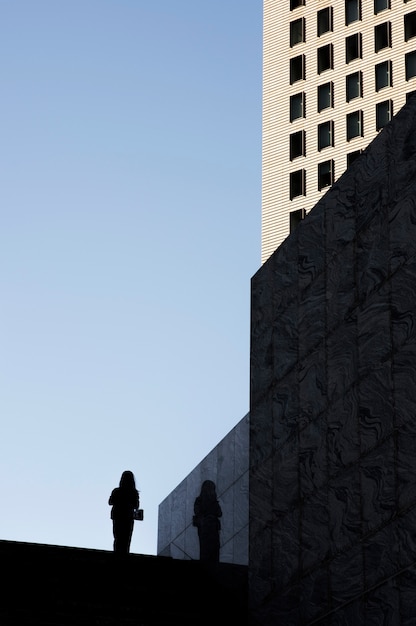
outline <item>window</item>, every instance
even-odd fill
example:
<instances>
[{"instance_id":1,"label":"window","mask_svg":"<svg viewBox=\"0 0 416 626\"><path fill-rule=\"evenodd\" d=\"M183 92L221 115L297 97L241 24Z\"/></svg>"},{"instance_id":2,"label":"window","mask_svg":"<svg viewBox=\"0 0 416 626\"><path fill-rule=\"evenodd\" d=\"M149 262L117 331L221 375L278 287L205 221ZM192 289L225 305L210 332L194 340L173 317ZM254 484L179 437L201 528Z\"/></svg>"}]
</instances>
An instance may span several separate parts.
<instances>
[{"instance_id":1,"label":"window","mask_svg":"<svg viewBox=\"0 0 416 626\"><path fill-rule=\"evenodd\" d=\"M290 198L291 200L296 197L303 195L305 195L306 185L306 171L303 169L301 169L290 173Z\"/></svg>"},{"instance_id":2,"label":"window","mask_svg":"<svg viewBox=\"0 0 416 626\"><path fill-rule=\"evenodd\" d=\"M299 224L305 217L306 216L306 212L304 208L301 209L293 211L291 211L289 215L290 221L290 233L292 233Z\"/></svg>"},{"instance_id":3,"label":"window","mask_svg":"<svg viewBox=\"0 0 416 626\"><path fill-rule=\"evenodd\" d=\"M302 17L294 21L290 22L290 47L294 46L305 41L305 18Z\"/></svg>"},{"instance_id":4,"label":"window","mask_svg":"<svg viewBox=\"0 0 416 626\"><path fill-rule=\"evenodd\" d=\"M290 85L300 80L305 80L305 55L300 55L291 59L290 60Z\"/></svg>"},{"instance_id":5,"label":"window","mask_svg":"<svg viewBox=\"0 0 416 626\"><path fill-rule=\"evenodd\" d=\"M374 14L377 14L383 11L383 10L390 9L390 0L374 0Z\"/></svg>"},{"instance_id":6,"label":"window","mask_svg":"<svg viewBox=\"0 0 416 626\"><path fill-rule=\"evenodd\" d=\"M318 87L318 113L325 109L333 107L333 82L328 82L319 86Z\"/></svg>"},{"instance_id":7,"label":"window","mask_svg":"<svg viewBox=\"0 0 416 626\"><path fill-rule=\"evenodd\" d=\"M377 64L375 67L375 83L376 91L379 91L385 87L392 86L392 62L390 60Z\"/></svg>"},{"instance_id":8,"label":"window","mask_svg":"<svg viewBox=\"0 0 416 626\"><path fill-rule=\"evenodd\" d=\"M355 98L361 97L363 96L362 91L362 74L361 70L346 76L346 101L349 102Z\"/></svg>"},{"instance_id":9,"label":"window","mask_svg":"<svg viewBox=\"0 0 416 626\"><path fill-rule=\"evenodd\" d=\"M415 76L416 76L416 51L412 51L414 52L410 52L405 55L405 68L406 80L411 80L409 79Z\"/></svg>"},{"instance_id":10,"label":"window","mask_svg":"<svg viewBox=\"0 0 416 626\"><path fill-rule=\"evenodd\" d=\"M292 122L297 119L305 117L305 92L300 92L290 97L290 121Z\"/></svg>"},{"instance_id":11,"label":"window","mask_svg":"<svg viewBox=\"0 0 416 626\"><path fill-rule=\"evenodd\" d=\"M300 130L300 131L290 134L290 161L300 156L305 156L305 130Z\"/></svg>"},{"instance_id":12,"label":"window","mask_svg":"<svg viewBox=\"0 0 416 626\"><path fill-rule=\"evenodd\" d=\"M387 100L377 104L376 107L376 130L378 131L382 128L392 119L393 113L393 104L392 100Z\"/></svg>"},{"instance_id":13,"label":"window","mask_svg":"<svg viewBox=\"0 0 416 626\"><path fill-rule=\"evenodd\" d=\"M375 52L378 52L383 49L391 46L391 22L385 22L375 26L374 31L375 48Z\"/></svg>"},{"instance_id":14,"label":"window","mask_svg":"<svg viewBox=\"0 0 416 626\"><path fill-rule=\"evenodd\" d=\"M290 9L291 11L300 6L304 6L305 4L305 0L290 0Z\"/></svg>"},{"instance_id":15,"label":"window","mask_svg":"<svg viewBox=\"0 0 416 626\"><path fill-rule=\"evenodd\" d=\"M347 116L347 140L349 141L356 137L363 136L363 114L361 110L350 113Z\"/></svg>"},{"instance_id":16,"label":"window","mask_svg":"<svg viewBox=\"0 0 416 626\"><path fill-rule=\"evenodd\" d=\"M334 162L332 159L318 164L318 189L321 190L326 187L328 187L332 185L334 181Z\"/></svg>"},{"instance_id":17,"label":"window","mask_svg":"<svg viewBox=\"0 0 416 626\"><path fill-rule=\"evenodd\" d=\"M318 37L324 34L333 30L333 7L328 7L318 11L317 16L317 33Z\"/></svg>"},{"instance_id":18,"label":"window","mask_svg":"<svg viewBox=\"0 0 416 626\"><path fill-rule=\"evenodd\" d=\"M416 36L416 11L412 11L414 12L409 13L404 16L405 41L408 41Z\"/></svg>"},{"instance_id":19,"label":"window","mask_svg":"<svg viewBox=\"0 0 416 626\"><path fill-rule=\"evenodd\" d=\"M347 26L352 23L361 19L361 0L345 0L345 22Z\"/></svg>"},{"instance_id":20,"label":"window","mask_svg":"<svg viewBox=\"0 0 416 626\"><path fill-rule=\"evenodd\" d=\"M318 125L318 150L320 151L326 147L333 146L334 144L334 124L332 120Z\"/></svg>"},{"instance_id":21,"label":"window","mask_svg":"<svg viewBox=\"0 0 416 626\"><path fill-rule=\"evenodd\" d=\"M358 58L362 58L362 33L357 33L350 36L345 39L346 62L347 64L354 60Z\"/></svg>"},{"instance_id":22,"label":"window","mask_svg":"<svg viewBox=\"0 0 416 626\"><path fill-rule=\"evenodd\" d=\"M357 150L347 154L347 167L348 167L360 156L361 152L361 150Z\"/></svg>"},{"instance_id":23,"label":"window","mask_svg":"<svg viewBox=\"0 0 416 626\"><path fill-rule=\"evenodd\" d=\"M317 49L317 57L318 73L320 74L326 70L333 68L333 44L328 44Z\"/></svg>"}]
</instances>

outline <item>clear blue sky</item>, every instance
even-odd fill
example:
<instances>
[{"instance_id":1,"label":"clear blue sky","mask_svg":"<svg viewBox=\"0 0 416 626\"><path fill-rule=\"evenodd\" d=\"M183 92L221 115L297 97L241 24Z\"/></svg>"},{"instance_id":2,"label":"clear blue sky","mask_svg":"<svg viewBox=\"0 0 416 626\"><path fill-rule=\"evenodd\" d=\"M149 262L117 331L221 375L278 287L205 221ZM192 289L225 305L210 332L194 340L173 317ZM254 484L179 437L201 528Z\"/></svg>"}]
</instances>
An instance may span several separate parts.
<instances>
[{"instance_id":1,"label":"clear blue sky","mask_svg":"<svg viewBox=\"0 0 416 626\"><path fill-rule=\"evenodd\" d=\"M1 418L0 467L1 494L0 539L112 550L112 534L108 496L125 468L134 471L146 520L136 524L131 551L156 555L158 505L249 411L250 279L260 266L262 0L0 0L0 156Z\"/></svg>"}]
</instances>

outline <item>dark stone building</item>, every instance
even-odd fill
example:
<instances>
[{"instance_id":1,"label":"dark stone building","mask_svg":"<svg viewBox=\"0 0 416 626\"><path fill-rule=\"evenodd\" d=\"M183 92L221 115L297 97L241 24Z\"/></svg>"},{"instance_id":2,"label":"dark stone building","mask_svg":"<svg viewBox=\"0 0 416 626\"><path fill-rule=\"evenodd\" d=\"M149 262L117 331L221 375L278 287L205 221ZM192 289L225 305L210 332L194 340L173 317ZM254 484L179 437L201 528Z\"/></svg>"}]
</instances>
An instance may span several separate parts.
<instances>
[{"instance_id":1,"label":"dark stone building","mask_svg":"<svg viewBox=\"0 0 416 626\"><path fill-rule=\"evenodd\" d=\"M414 97L392 120L252 278L250 441L250 479L249 590L253 624L268 626L330 625L367 626L416 625L416 101Z\"/></svg>"}]
</instances>

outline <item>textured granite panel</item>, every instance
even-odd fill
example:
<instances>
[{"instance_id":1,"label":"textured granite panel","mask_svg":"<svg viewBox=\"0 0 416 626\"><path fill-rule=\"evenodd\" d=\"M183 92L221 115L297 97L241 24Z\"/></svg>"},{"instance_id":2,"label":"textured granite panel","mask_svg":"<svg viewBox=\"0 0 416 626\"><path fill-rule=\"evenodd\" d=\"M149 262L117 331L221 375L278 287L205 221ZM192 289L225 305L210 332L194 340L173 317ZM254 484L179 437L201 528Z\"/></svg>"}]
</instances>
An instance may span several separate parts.
<instances>
[{"instance_id":1,"label":"textured granite panel","mask_svg":"<svg viewBox=\"0 0 416 626\"><path fill-rule=\"evenodd\" d=\"M327 435L328 465L330 476L342 469L358 461L360 454L359 409L359 400L358 385L353 385L346 393L337 398L336 402L332 403L329 407L327 413Z\"/></svg>"},{"instance_id":2,"label":"textured granite panel","mask_svg":"<svg viewBox=\"0 0 416 626\"><path fill-rule=\"evenodd\" d=\"M267 603L278 579L274 580L271 576L272 566L273 566L272 557L273 552L272 547L272 526L270 522L268 525L263 525L256 536L253 532L253 528L249 529L249 560L251 576L251 583L250 592L255 596L258 608ZM269 614L268 608L265 614ZM273 613L270 614L273 618Z\"/></svg>"},{"instance_id":3,"label":"textured granite panel","mask_svg":"<svg viewBox=\"0 0 416 626\"><path fill-rule=\"evenodd\" d=\"M315 349L311 351L299 362L298 373L298 381L299 405L297 409L299 426L302 428L310 422L316 419L326 410L328 402L327 383L328 375L325 345L321 344Z\"/></svg>"},{"instance_id":4,"label":"textured granite panel","mask_svg":"<svg viewBox=\"0 0 416 626\"><path fill-rule=\"evenodd\" d=\"M382 282L387 280L389 275L390 267L389 232L388 225L388 213L386 207L379 205L377 211L368 211L371 221L368 225L368 229L363 232L358 233L356 241L356 265L357 295L360 302L366 299L373 291L377 290Z\"/></svg>"},{"instance_id":5,"label":"textured granite panel","mask_svg":"<svg viewBox=\"0 0 416 626\"><path fill-rule=\"evenodd\" d=\"M406 568L416 564L416 560L415 556L416 552L416 536L415 532L416 524L416 508L414 505L413 507L405 510L398 513L397 530L397 540L399 564L400 568Z\"/></svg>"},{"instance_id":6,"label":"textured granite panel","mask_svg":"<svg viewBox=\"0 0 416 626\"><path fill-rule=\"evenodd\" d=\"M366 626L379 626L385 624L400 624L400 593L398 579L387 580L386 583L369 592L365 600L365 622Z\"/></svg>"},{"instance_id":7,"label":"textured granite panel","mask_svg":"<svg viewBox=\"0 0 416 626\"><path fill-rule=\"evenodd\" d=\"M216 485L217 493L223 494L233 482L235 480L234 475L235 442L235 432L234 430L230 432L229 436L224 438L216 447L216 457L217 467L215 475L216 475Z\"/></svg>"},{"instance_id":8,"label":"textured granite panel","mask_svg":"<svg viewBox=\"0 0 416 626\"><path fill-rule=\"evenodd\" d=\"M233 518L234 533L248 525L248 510L249 488L249 473L247 469L233 484L232 489L234 495Z\"/></svg>"},{"instance_id":9,"label":"textured granite panel","mask_svg":"<svg viewBox=\"0 0 416 626\"><path fill-rule=\"evenodd\" d=\"M182 481L180 484L172 494L171 530L172 537L178 537L183 531L189 522L186 516L186 507L185 503L187 498L186 481Z\"/></svg>"},{"instance_id":10,"label":"textured granite panel","mask_svg":"<svg viewBox=\"0 0 416 626\"><path fill-rule=\"evenodd\" d=\"M182 532L175 536L174 541L170 542L170 557L177 559L184 559L186 554L185 545L185 532Z\"/></svg>"},{"instance_id":11,"label":"textured granite panel","mask_svg":"<svg viewBox=\"0 0 416 626\"><path fill-rule=\"evenodd\" d=\"M398 581L400 592L401 620L400 626L414 626L416 611L416 596L415 592L416 586L416 566L412 566L398 576Z\"/></svg>"},{"instance_id":12,"label":"textured granite panel","mask_svg":"<svg viewBox=\"0 0 416 626\"><path fill-rule=\"evenodd\" d=\"M299 416L299 401L298 378L298 368L291 370L285 378L278 381L270 392L272 399L272 415L266 417L273 420L273 437L279 439L283 428L288 428L287 432L291 435L298 428ZM275 442L279 446L281 441Z\"/></svg>"},{"instance_id":13,"label":"textured granite panel","mask_svg":"<svg viewBox=\"0 0 416 626\"><path fill-rule=\"evenodd\" d=\"M400 266L391 279L391 289L392 293L391 298L392 311L391 316L393 348L397 351L400 347L409 343L416 343L416 330L414 306L413 302L415 290L416 278L416 259L413 257L410 261Z\"/></svg>"},{"instance_id":14,"label":"textured granite panel","mask_svg":"<svg viewBox=\"0 0 416 626\"><path fill-rule=\"evenodd\" d=\"M274 380L273 357L273 352L272 348L273 342L273 326L270 326L256 341L257 346L262 346L263 350L258 350L258 356L253 356L250 367L251 372L256 371L255 377L250 373L251 385L251 394L254 401L258 404L263 398L265 394L265 390L271 388Z\"/></svg>"},{"instance_id":15,"label":"textured granite panel","mask_svg":"<svg viewBox=\"0 0 416 626\"><path fill-rule=\"evenodd\" d=\"M170 556L170 537L171 535L170 530L171 528L172 496L170 495L159 504L158 511L158 554L165 556Z\"/></svg>"},{"instance_id":16,"label":"textured granite panel","mask_svg":"<svg viewBox=\"0 0 416 626\"><path fill-rule=\"evenodd\" d=\"M329 510L328 503L328 486L327 485L316 491L303 501L300 511L301 521L301 552L300 556L301 562L301 571L307 572L310 568L316 568L319 564L330 556Z\"/></svg>"},{"instance_id":17,"label":"textured granite panel","mask_svg":"<svg viewBox=\"0 0 416 626\"><path fill-rule=\"evenodd\" d=\"M220 554L220 562L229 562L229 563L233 562L233 551L234 553L233 544L233 535L228 540L224 539L224 534L221 529L220 539L221 543Z\"/></svg>"},{"instance_id":18,"label":"textured granite panel","mask_svg":"<svg viewBox=\"0 0 416 626\"><path fill-rule=\"evenodd\" d=\"M270 464L273 468L271 476L262 475L263 480L268 481L268 485L273 494L273 504L272 502L274 516L282 516L289 510L299 502L299 438L297 433L288 440L283 447L277 449L272 458ZM252 492L252 486L250 481L250 496L255 496ZM264 469L268 468L269 464L266 465Z\"/></svg>"},{"instance_id":19,"label":"textured granite panel","mask_svg":"<svg viewBox=\"0 0 416 626\"><path fill-rule=\"evenodd\" d=\"M352 601L345 605L334 610L330 615L328 621L325 620L317 622L321 626L349 626L365 625L366 623L365 608L363 599L359 598L358 600Z\"/></svg>"},{"instance_id":20,"label":"textured granite panel","mask_svg":"<svg viewBox=\"0 0 416 626\"><path fill-rule=\"evenodd\" d=\"M415 592L414 571L403 572L416 563L416 457L416 148L416 101L414 97L391 121L252 278L251 392L250 409L250 549L249 568L250 606L256 626L281 624L299 626L307 624L361 626L370 624L415 625L415 602L409 594L411 578Z\"/></svg>"},{"instance_id":21,"label":"textured granite panel","mask_svg":"<svg viewBox=\"0 0 416 626\"><path fill-rule=\"evenodd\" d=\"M409 188L397 202L390 208L389 217L389 232L391 256L391 273L395 272L399 267L411 259L416 254L416 198L414 194L414 189Z\"/></svg>"},{"instance_id":22,"label":"textured granite panel","mask_svg":"<svg viewBox=\"0 0 416 626\"><path fill-rule=\"evenodd\" d=\"M192 471L159 506L158 543L158 554L184 560L199 559L199 543L197 530L192 524L194 501L200 491L202 482L207 479L214 480L223 515L221 520L220 547L220 562L248 565L248 515L249 503L248 480L249 430L250 421L248 413ZM240 456L239 461L235 457L236 453ZM239 547L233 547L236 540Z\"/></svg>"},{"instance_id":23,"label":"textured granite panel","mask_svg":"<svg viewBox=\"0 0 416 626\"><path fill-rule=\"evenodd\" d=\"M356 292L355 255L355 242L351 241L343 247L342 252L333 256L327 261L326 272L326 298L327 302L326 307L323 312L327 320L327 328L329 332L343 323L357 307L358 297Z\"/></svg>"},{"instance_id":24,"label":"textured granite panel","mask_svg":"<svg viewBox=\"0 0 416 626\"><path fill-rule=\"evenodd\" d=\"M271 457L274 448L273 443L274 432L273 417L273 398L271 392L268 395L257 402L255 406L255 415L256 429L252 428L250 418L250 430L249 432L250 450L256 453L250 458L256 459L256 464L262 463ZM284 430L283 439L286 440L288 436L287 431L291 432L290 428L283 425L281 430Z\"/></svg>"},{"instance_id":25,"label":"textured granite panel","mask_svg":"<svg viewBox=\"0 0 416 626\"><path fill-rule=\"evenodd\" d=\"M324 340L326 327L326 319L322 312L325 308L326 292L326 287L325 274L322 272L316 276L311 284L301 292L301 298L298 306L299 342L299 350L298 359L302 360L310 351L315 350L318 345Z\"/></svg>"},{"instance_id":26,"label":"textured granite panel","mask_svg":"<svg viewBox=\"0 0 416 626\"><path fill-rule=\"evenodd\" d=\"M300 513L298 509L293 509L287 513L284 517L277 516L274 527L277 532L273 532L272 541L271 556L273 564L277 574L274 588L276 593L283 593L286 586L296 580L300 565L300 538L301 526Z\"/></svg>"},{"instance_id":27,"label":"textured granite panel","mask_svg":"<svg viewBox=\"0 0 416 626\"><path fill-rule=\"evenodd\" d=\"M220 521L221 525L221 544L228 542L233 537L235 533L234 524L234 508L235 504L234 502L235 490L233 487L222 493L219 500L222 511L222 517Z\"/></svg>"},{"instance_id":28,"label":"textured granite panel","mask_svg":"<svg viewBox=\"0 0 416 626\"><path fill-rule=\"evenodd\" d=\"M233 430L234 450L234 471L233 480L236 481L241 477L247 475L249 468L249 460L248 447L250 428L249 418L248 415L240 421L238 428Z\"/></svg>"},{"instance_id":29,"label":"textured granite panel","mask_svg":"<svg viewBox=\"0 0 416 626\"><path fill-rule=\"evenodd\" d=\"M397 433L396 443L397 449L397 490L396 494L398 509L404 509L416 503L416 468L415 464L416 444L416 419L403 423Z\"/></svg>"},{"instance_id":30,"label":"textured granite panel","mask_svg":"<svg viewBox=\"0 0 416 626\"><path fill-rule=\"evenodd\" d=\"M298 303L296 298L288 303L280 312L278 317L274 321L272 338L273 342L272 347L275 357L273 361L274 373L274 380L279 381L286 376L295 367L298 360L298 326L296 322L298 318Z\"/></svg>"},{"instance_id":31,"label":"textured granite panel","mask_svg":"<svg viewBox=\"0 0 416 626\"><path fill-rule=\"evenodd\" d=\"M331 601L333 608L340 608L344 603L352 601L363 593L365 589L364 570L363 553L360 544L353 546L347 551L341 553L333 558L329 565L331 594ZM350 623L355 625L355 622Z\"/></svg>"},{"instance_id":32,"label":"textured granite panel","mask_svg":"<svg viewBox=\"0 0 416 626\"><path fill-rule=\"evenodd\" d=\"M181 555L178 553L177 557L172 554L173 558L176 558L184 560L195 560L199 558L199 541L197 531L197 529L191 525L188 525L185 530L185 539L183 549L184 553ZM176 544L176 537L171 541ZM220 553L220 559L223 557ZM225 563L229 561L224 560Z\"/></svg>"},{"instance_id":33,"label":"textured granite panel","mask_svg":"<svg viewBox=\"0 0 416 626\"><path fill-rule=\"evenodd\" d=\"M373 588L384 580L388 580L396 574L400 570L399 547L398 537L399 529L399 525L396 520L392 523L384 526L375 533L369 534L363 542L364 568L365 581L368 588Z\"/></svg>"},{"instance_id":34,"label":"textured granite panel","mask_svg":"<svg viewBox=\"0 0 416 626\"><path fill-rule=\"evenodd\" d=\"M361 507L361 492L360 473L358 463L337 473L331 477L328 487L328 527L330 538L330 544L331 554L335 555L340 551L345 550L360 541L362 534Z\"/></svg>"},{"instance_id":35,"label":"textured granite panel","mask_svg":"<svg viewBox=\"0 0 416 626\"><path fill-rule=\"evenodd\" d=\"M345 395L345 389L352 387L357 378L358 357L357 334L358 334L356 313L352 313L344 322L327 335L326 342L326 356L328 383L327 386L328 402L334 402L338 400L340 396Z\"/></svg>"},{"instance_id":36,"label":"textured granite panel","mask_svg":"<svg viewBox=\"0 0 416 626\"><path fill-rule=\"evenodd\" d=\"M395 448L395 444L393 435L377 447L365 454L361 459L362 510L363 520L363 533L373 531L392 519L396 511Z\"/></svg>"},{"instance_id":37,"label":"textured granite panel","mask_svg":"<svg viewBox=\"0 0 416 626\"><path fill-rule=\"evenodd\" d=\"M326 424L326 420L324 415L320 415L314 420L299 431L299 467L300 497L304 498L311 494L317 489L323 487L328 480L328 476Z\"/></svg>"},{"instance_id":38,"label":"textured granite panel","mask_svg":"<svg viewBox=\"0 0 416 626\"><path fill-rule=\"evenodd\" d=\"M258 623L268 626L276 626L281 624L287 626L296 626L301 623L300 600L300 585L296 583L285 588L282 594L271 593L268 599L268 606L260 609L258 617Z\"/></svg>"},{"instance_id":39,"label":"textured granite panel","mask_svg":"<svg viewBox=\"0 0 416 626\"><path fill-rule=\"evenodd\" d=\"M233 548L233 553L232 562L239 564L247 564L247 556L249 541L249 527L247 523L238 533L234 535L232 544Z\"/></svg>"},{"instance_id":40,"label":"textured granite panel","mask_svg":"<svg viewBox=\"0 0 416 626\"><path fill-rule=\"evenodd\" d=\"M390 316L390 296L388 289L381 292L375 292L367 299L365 307L359 307L357 311L358 373L359 380L365 376L370 369L389 358L391 359L392 343L390 329L391 325Z\"/></svg>"},{"instance_id":41,"label":"textured granite panel","mask_svg":"<svg viewBox=\"0 0 416 626\"><path fill-rule=\"evenodd\" d=\"M273 512L274 508L273 496L274 490L272 469L274 464L271 457L267 461L263 462L256 468L251 470L249 478L250 483L249 498L249 516L250 522L253 522L253 527L257 528L259 534L257 536L250 534L250 540L249 549L256 551L256 541L260 541L261 547L261 532L272 526L274 514ZM283 511L287 510L283 507Z\"/></svg>"},{"instance_id":42,"label":"textured granite panel","mask_svg":"<svg viewBox=\"0 0 416 626\"><path fill-rule=\"evenodd\" d=\"M400 397L400 402L395 402L395 416L396 426L400 428L409 421L413 420L416 414L416 395L414 387L415 377L416 349L416 343L412 343L401 347L399 351L394 353L393 368L393 381L395 397Z\"/></svg>"},{"instance_id":43,"label":"textured granite panel","mask_svg":"<svg viewBox=\"0 0 416 626\"><path fill-rule=\"evenodd\" d=\"M303 577L300 583L300 617L302 623L310 623L327 613L330 609L329 578L329 574L326 566L312 571L311 571Z\"/></svg>"},{"instance_id":44,"label":"textured granite panel","mask_svg":"<svg viewBox=\"0 0 416 626\"><path fill-rule=\"evenodd\" d=\"M361 443L361 452L363 453L376 446L378 442L391 435L394 427L395 411L392 364L391 360L386 360L378 365L363 378L359 380L359 424Z\"/></svg>"}]
</instances>

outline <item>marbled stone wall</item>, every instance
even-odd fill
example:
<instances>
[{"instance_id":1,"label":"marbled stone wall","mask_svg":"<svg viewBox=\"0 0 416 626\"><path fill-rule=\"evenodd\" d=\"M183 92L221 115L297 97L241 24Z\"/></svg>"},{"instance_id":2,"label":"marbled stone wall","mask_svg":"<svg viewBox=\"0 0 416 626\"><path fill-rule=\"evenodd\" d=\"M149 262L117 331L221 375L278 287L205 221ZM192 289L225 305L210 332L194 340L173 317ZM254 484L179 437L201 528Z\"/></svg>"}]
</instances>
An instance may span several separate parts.
<instances>
[{"instance_id":1,"label":"marbled stone wall","mask_svg":"<svg viewBox=\"0 0 416 626\"><path fill-rule=\"evenodd\" d=\"M402 109L252 278L250 445L250 500L249 571L250 603L254 624L272 626L326 625L367 626L416 625L416 99Z\"/></svg>"},{"instance_id":2,"label":"marbled stone wall","mask_svg":"<svg viewBox=\"0 0 416 626\"><path fill-rule=\"evenodd\" d=\"M199 560L199 543L197 530L192 524L194 499L198 496L203 480L212 480L216 485L216 490L222 511L220 538L220 562L248 566L248 539L249 499L248 488L249 466L249 416L248 413L159 505L158 526L158 544L157 555L186 560Z\"/></svg>"}]
</instances>

